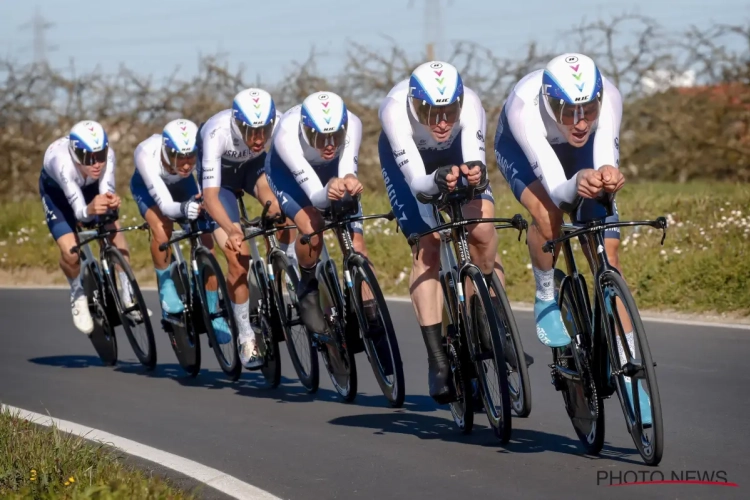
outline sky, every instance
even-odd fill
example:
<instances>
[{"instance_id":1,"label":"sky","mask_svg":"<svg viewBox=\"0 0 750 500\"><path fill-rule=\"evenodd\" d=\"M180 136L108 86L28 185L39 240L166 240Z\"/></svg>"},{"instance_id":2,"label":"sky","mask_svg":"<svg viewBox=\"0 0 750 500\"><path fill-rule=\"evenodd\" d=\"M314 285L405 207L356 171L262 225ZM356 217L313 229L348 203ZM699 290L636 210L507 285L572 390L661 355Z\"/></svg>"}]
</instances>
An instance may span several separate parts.
<instances>
[{"instance_id":1,"label":"sky","mask_svg":"<svg viewBox=\"0 0 750 500\"><path fill-rule=\"evenodd\" d=\"M560 40L560 33L587 20L607 19L626 12L636 13L653 18L668 30L682 31L692 25L705 28L713 23L750 23L750 3L745 0L633 0L628 2L605 0L537 0L512 4L497 0L318 0L279 0L268 2L257 0L130 0L126 2L78 0L0 0L0 56L20 62L31 62L34 56L33 31L29 25L37 8L51 26L44 31L47 61L54 67L64 70L73 60L77 71L89 71L98 66L107 73L116 72L122 63L139 74L165 77L177 68L188 78L197 72L199 54L223 53L232 70L245 66L249 81L277 82L297 63L304 61L313 47L324 54L317 59L319 70L334 73L342 67L349 42L355 41L373 48L389 48L392 39L408 53L416 56L423 54L427 38L425 27L425 2L429 2L433 13L440 11L440 22L431 22L431 31L439 41L437 56L446 55L452 41L470 40L499 53L512 55L515 50L522 57L522 50L532 39L545 47L568 50Z\"/></svg>"}]
</instances>

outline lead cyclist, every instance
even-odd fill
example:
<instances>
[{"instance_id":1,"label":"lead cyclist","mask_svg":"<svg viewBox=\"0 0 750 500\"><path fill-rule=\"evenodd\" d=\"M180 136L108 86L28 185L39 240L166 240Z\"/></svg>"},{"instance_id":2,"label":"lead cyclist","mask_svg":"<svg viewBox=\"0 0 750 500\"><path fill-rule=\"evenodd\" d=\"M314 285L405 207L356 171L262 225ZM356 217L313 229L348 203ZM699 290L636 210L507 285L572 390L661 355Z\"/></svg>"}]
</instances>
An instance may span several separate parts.
<instances>
[{"instance_id":1,"label":"lead cyclist","mask_svg":"<svg viewBox=\"0 0 750 500\"><path fill-rule=\"evenodd\" d=\"M454 190L460 178L459 172L464 175L470 185L478 185L486 179L485 143L486 117L480 99L474 91L464 86L460 74L453 65L440 61L431 61L418 66L409 77L394 86L380 105L379 116L382 127L378 147L382 173L393 212L405 237L413 233L421 233L437 226L432 207L416 200L416 193L435 194ZM428 354L428 382L430 396L441 405L451 398L450 371L447 355L442 345L442 321L443 293L438 279L440 263L440 239L437 233L420 238L419 253L412 247L412 269L410 277L410 294ZM493 270L497 272L504 286L504 276L497 251L498 237L493 224L467 225L470 255L489 281ZM465 218L494 217L494 198L489 185L462 208Z\"/></svg>"},{"instance_id":2,"label":"lead cyclist","mask_svg":"<svg viewBox=\"0 0 750 500\"><path fill-rule=\"evenodd\" d=\"M622 112L622 96L612 82L603 76L592 59L580 53L565 53L554 58L546 66L525 76L516 84L507 100L499 117L494 148L499 168L517 199L529 212L533 220L528 232L528 245L536 287L534 312L538 339L544 345L555 348L570 345L571 339L563 324L554 286L553 256L541 250L546 241L559 237L564 212L574 212L580 221L606 216L606 210L593 200L604 193L617 193L626 181L619 167L619 137ZM605 231L605 249L609 262L621 272L618 254L620 233L618 228ZM642 422L647 425L651 420L648 396L639 383ZM630 351L633 352L633 333L628 320L623 326ZM621 362L627 362L619 335L617 339ZM616 206L614 215L607 218L607 222L619 221ZM630 380L626 379L627 388L632 391Z\"/></svg>"}]
</instances>

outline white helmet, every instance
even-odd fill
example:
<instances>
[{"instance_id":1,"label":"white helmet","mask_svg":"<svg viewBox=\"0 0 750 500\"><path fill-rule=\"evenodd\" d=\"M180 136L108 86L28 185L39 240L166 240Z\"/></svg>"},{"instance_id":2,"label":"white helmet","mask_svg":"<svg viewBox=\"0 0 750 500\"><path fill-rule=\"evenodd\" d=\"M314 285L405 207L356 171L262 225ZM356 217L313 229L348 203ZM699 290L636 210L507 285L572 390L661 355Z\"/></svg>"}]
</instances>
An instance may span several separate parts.
<instances>
[{"instance_id":1,"label":"white helmet","mask_svg":"<svg viewBox=\"0 0 750 500\"><path fill-rule=\"evenodd\" d=\"M106 162L108 153L108 137L101 124L95 121L86 120L76 123L69 132L69 151L72 157L80 164L86 166Z\"/></svg>"},{"instance_id":2,"label":"white helmet","mask_svg":"<svg viewBox=\"0 0 750 500\"><path fill-rule=\"evenodd\" d=\"M574 125L582 119L592 122L598 118L603 95L603 86L602 77L599 70L591 58L580 53L567 53L556 57L549 62L544 71L540 92L543 97L544 106L548 113L559 125Z\"/></svg>"},{"instance_id":3,"label":"white helmet","mask_svg":"<svg viewBox=\"0 0 750 500\"><path fill-rule=\"evenodd\" d=\"M433 61L421 64L412 72L409 83L409 108L417 120L424 125L434 125L444 120L450 124L458 121L463 103L464 89L462 79L457 69L451 64L440 61Z\"/></svg>"},{"instance_id":4,"label":"white helmet","mask_svg":"<svg viewBox=\"0 0 750 500\"><path fill-rule=\"evenodd\" d=\"M196 144L198 128L194 122L186 119L176 119L168 123L164 128L162 132L162 156L165 162L170 165L172 169L176 169L176 160L179 158L193 158L197 153Z\"/></svg>"},{"instance_id":5,"label":"white helmet","mask_svg":"<svg viewBox=\"0 0 750 500\"><path fill-rule=\"evenodd\" d=\"M237 128L238 133L245 141L262 131L264 140L267 141L270 137L274 127L276 119L276 110L274 101L271 96L267 91L257 88L248 88L238 93L234 98L232 109L233 123Z\"/></svg>"},{"instance_id":6,"label":"white helmet","mask_svg":"<svg viewBox=\"0 0 750 500\"><path fill-rule=\"evenodd\" d=\"M348 121L348 113L346 105L340 96L331 92L317 92L310 95L303 101L301 109L300 125L307 144L317 149L325 149L329 144L337 148L345 143Z\"/></svg>"}]
</instances>

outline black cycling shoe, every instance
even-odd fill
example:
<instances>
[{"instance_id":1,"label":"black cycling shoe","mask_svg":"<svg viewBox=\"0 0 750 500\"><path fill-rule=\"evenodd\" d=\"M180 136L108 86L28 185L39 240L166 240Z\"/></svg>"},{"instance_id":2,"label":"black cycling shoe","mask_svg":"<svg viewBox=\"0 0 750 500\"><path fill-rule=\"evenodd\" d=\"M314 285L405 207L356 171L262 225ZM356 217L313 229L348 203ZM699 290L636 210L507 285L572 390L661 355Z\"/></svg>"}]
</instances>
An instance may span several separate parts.
<instances>
[{"instance_id":1,"label":"black cycling shoe","mask_svg":"<svg viewBox=\"0 0 750 500\"><path fill-rule=\"evenodd\" d=\"M299 300L300 318L307 329L311 332L323 334L327 331L327 328L324 316L320 307L319 298L319 293L316 288L315 290L308 290Z\"/></svg>"},{"instance_id":2,"label":"black cycling shoe","mask_svg":"<svg viewBox=\"0 0 750 500\"><path fill-rule=\"evenodd\" d=\"M428 355L428 383L430 396L439 404L447 404L454 400L454 396L451 381L451 371L448 359L442 343L442 324L438 324L421 328Z\"/></svg>"}]
</instances>

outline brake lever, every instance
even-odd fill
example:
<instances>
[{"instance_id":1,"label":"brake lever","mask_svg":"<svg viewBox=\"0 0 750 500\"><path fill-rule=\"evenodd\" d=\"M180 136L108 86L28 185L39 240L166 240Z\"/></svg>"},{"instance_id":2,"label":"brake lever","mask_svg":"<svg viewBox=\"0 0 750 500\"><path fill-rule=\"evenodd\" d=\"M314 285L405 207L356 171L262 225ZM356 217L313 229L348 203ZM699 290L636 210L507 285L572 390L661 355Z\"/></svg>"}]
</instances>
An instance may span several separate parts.
<instances>
[{"instance_id":1,"label":"brake lever","mask_svg":"<svg viewBox=\"0 0 750 500\"><path fill-rule=\"evenodd\" d=\"M663 246L666 237L667 221L665 217L659 217L656 219L663 232L662 238L661 241L661 246Z\"/></svg>"}]
</instances>

